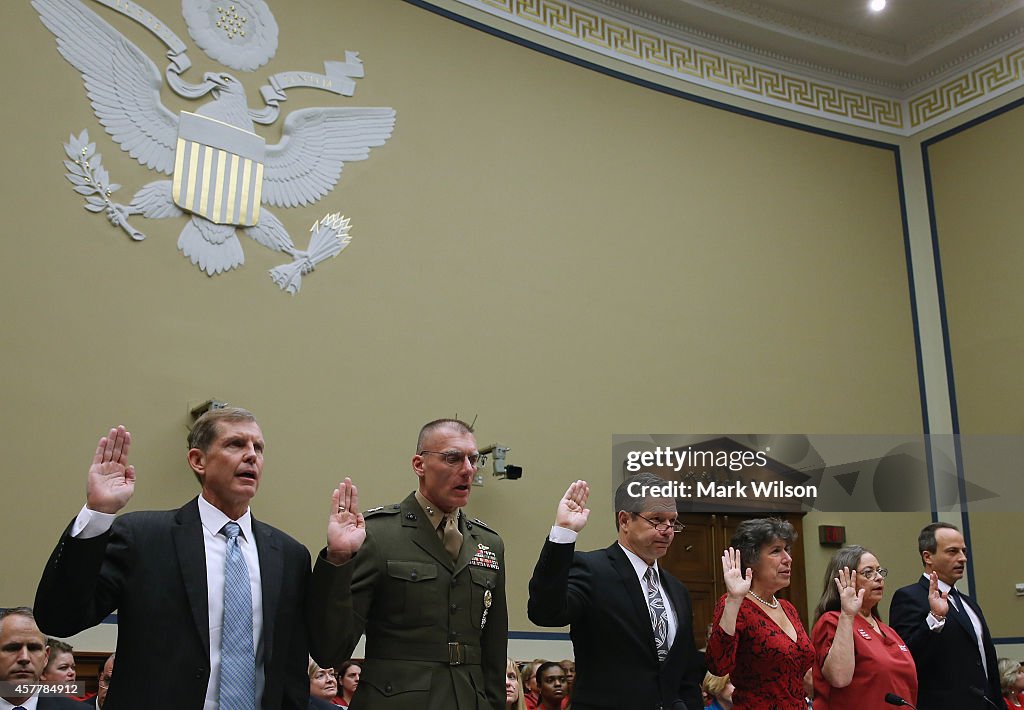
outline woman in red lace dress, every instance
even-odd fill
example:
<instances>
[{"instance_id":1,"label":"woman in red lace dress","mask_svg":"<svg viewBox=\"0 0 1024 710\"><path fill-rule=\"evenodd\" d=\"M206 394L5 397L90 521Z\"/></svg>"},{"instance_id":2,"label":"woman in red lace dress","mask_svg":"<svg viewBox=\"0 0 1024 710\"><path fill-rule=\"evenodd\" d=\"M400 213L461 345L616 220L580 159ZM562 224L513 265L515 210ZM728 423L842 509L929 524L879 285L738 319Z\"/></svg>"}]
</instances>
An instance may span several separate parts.
<instances>
[{"instance_id":1,"label":"woman in red lace dress","mask_svg":"<svg viewBox=\"0 0 1024 710\"><path fill-rule=\"evenodd\" d=\"M814 650L795 608L788 601L776 598L775 593L790 585L792 565L791 546L797 535L790 523L776 518L746 520L739 525L722 557L723 574L727 592L716 604L713 628L706 651L708 669L715 675L728 675L735 688L733 696L734 710L807 710L803 680L814 659Z\"/></svg>"}]
</instances>

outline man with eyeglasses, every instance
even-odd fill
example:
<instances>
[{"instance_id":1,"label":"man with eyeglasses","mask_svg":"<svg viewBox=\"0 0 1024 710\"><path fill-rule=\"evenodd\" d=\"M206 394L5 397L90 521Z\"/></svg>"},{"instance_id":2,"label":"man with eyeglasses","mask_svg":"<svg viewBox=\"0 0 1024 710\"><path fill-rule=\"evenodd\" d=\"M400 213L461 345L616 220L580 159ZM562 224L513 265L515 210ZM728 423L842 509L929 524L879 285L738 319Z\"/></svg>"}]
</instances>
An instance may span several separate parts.
<instances>
[{"instance_id":1,"label":"man with eyeglasses","mask_svg":"<svg viewBox=\"0 0 1024 710\"><path fill-rule=\"evenodd\" d=\"M116 654L111 654L106 660L101 668L98 680L98 691L95 697L95 706L101 709L104 705L112 676Z\"/></svg>"},{"instance_id":2,"label":"man with eyeglasses","mask_svg":"<svg viewBox=\"0 0 1024 710\"><path fill-rule=\"evenodd\" d=\"M606 549L589 552L575 552L576 537L587 523L589 487L585 480L572 483L559 503L554 524L542 550L529 585L528 616L538 626L558 627L569 624L576 665L576 675L572 696L573 710L600 708L630 708L634 710L698 710L703 707L699 686L705 670L693 640L691 599L685 586L657 564L681 529L674 498L635 498L629 495L630 483L655 486L665 483L653 474L642 473L623 482L615 491L617 541Z\"/></svg>"},{"instance_id":3,"label":"man with eyeglasses","mask_svg":"<svg viewBox=\"0 0 1024 710\"><path fill-rule=\"evenodd\" d=\"M359 513L357 488L346 478L333 494L326 546L315 563L308 606L312 656L321 664L337 666L350 657L362 633L366 633L365 660L351 710L459 710L485 708L504 709L507 623L503 545L501 538L481 521L469 518L461 511L469 499L473 478L481 461L472 427L456 419L439 419L422 427L411 463L419 485L403 502Z\"/></svg>"}]
</instances>

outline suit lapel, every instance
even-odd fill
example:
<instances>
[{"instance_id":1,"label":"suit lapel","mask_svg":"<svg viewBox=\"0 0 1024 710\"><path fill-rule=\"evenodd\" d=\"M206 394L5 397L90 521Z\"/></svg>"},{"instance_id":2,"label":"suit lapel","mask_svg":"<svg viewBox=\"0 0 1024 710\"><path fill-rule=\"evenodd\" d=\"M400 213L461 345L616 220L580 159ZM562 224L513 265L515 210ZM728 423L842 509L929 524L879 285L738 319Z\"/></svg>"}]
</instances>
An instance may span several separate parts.
<instances>
[{"instance_id":1,"label":"suit lapel","mask_svg":"<svg viewBox=\"0 0 1024 710\"><path fill-rule=\"evenodd\" d=\"M171 531L180 572L197 632L208 655L210 647L208 593L205 548L203 531L196 498L178 510L175 519L176 524Z\"/></svg>"},{"instance_id":2,"label":"suit lapel","mask_svg":"<svg viewBox=\"0 0 1024 710\"><path fill-rule=\"evenodd\" d=\"M264 664L266 668L271 662L275 624L274 610L281 608L279 603L284 576L284 557L279 539L272 529L252 518L252 524L260 568L263 617L262 637L264 652Z\"/></svg>"},{"instance_id":3,"label":"suit lapel","mask_svg":"<svg viewBox=\"0 0 1024 710\"><path fill-rule=\"evenodd\" d=\"M651 657L657 662L657 653L649 608L644 590L641 587L639 579L633 566L618 543L614 543L606 549L610 563L618 576L636 614L638 635L644 640L644 645L649 648Z\"/></svg>"}]
</instances>

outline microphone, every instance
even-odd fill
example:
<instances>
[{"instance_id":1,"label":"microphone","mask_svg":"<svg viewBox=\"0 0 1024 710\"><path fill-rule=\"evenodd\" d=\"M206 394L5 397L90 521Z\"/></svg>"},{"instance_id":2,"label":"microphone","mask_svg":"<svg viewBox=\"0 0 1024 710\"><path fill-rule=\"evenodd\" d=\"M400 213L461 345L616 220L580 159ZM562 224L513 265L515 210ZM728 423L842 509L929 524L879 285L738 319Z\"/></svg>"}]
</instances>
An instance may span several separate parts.
<instances>
[{"instance_id":1,"label":"microphone","mask_svg":"<svg viewBox=\"0 0 1024 710\"><path fill-rule=\"evenodd\" d=\"M984 690L975 686L969 686L969 692L976 697L980 698L985 701L988 705L997 710L1005 710L1004 708L1000 708L988 698Z\"/></svg>"},{"instance_id":2,"label":"microphone","mask_svg":"<svg viewBox=\"0 0 1024 710\"><path fill-rule=\"evenodd\" d=\"M898 706L906 706L912 708L913 710L917 710L917 708L900 696L890 692L885 695L884 699L887 704Z\"/></svg>"}]
</instances>

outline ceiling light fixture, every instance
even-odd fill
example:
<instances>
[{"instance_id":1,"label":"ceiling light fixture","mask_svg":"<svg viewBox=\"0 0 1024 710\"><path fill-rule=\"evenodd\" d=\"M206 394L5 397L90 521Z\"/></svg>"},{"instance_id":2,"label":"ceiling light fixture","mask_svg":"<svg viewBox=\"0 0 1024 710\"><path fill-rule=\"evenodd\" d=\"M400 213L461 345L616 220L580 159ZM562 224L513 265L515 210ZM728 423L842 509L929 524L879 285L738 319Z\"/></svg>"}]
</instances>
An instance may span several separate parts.
<instances>
[{"instance_id":1,"label":"ceiling light fixture","mask_svg":"<svg viewBox=\"0 0 1024 710\"><path fill-rule=\"evenodd\" d=\"M885 9L886 5L886 0L870 0L869 5L870 10L874 12L880 12Z\"/></svg>"}]
</instances>

